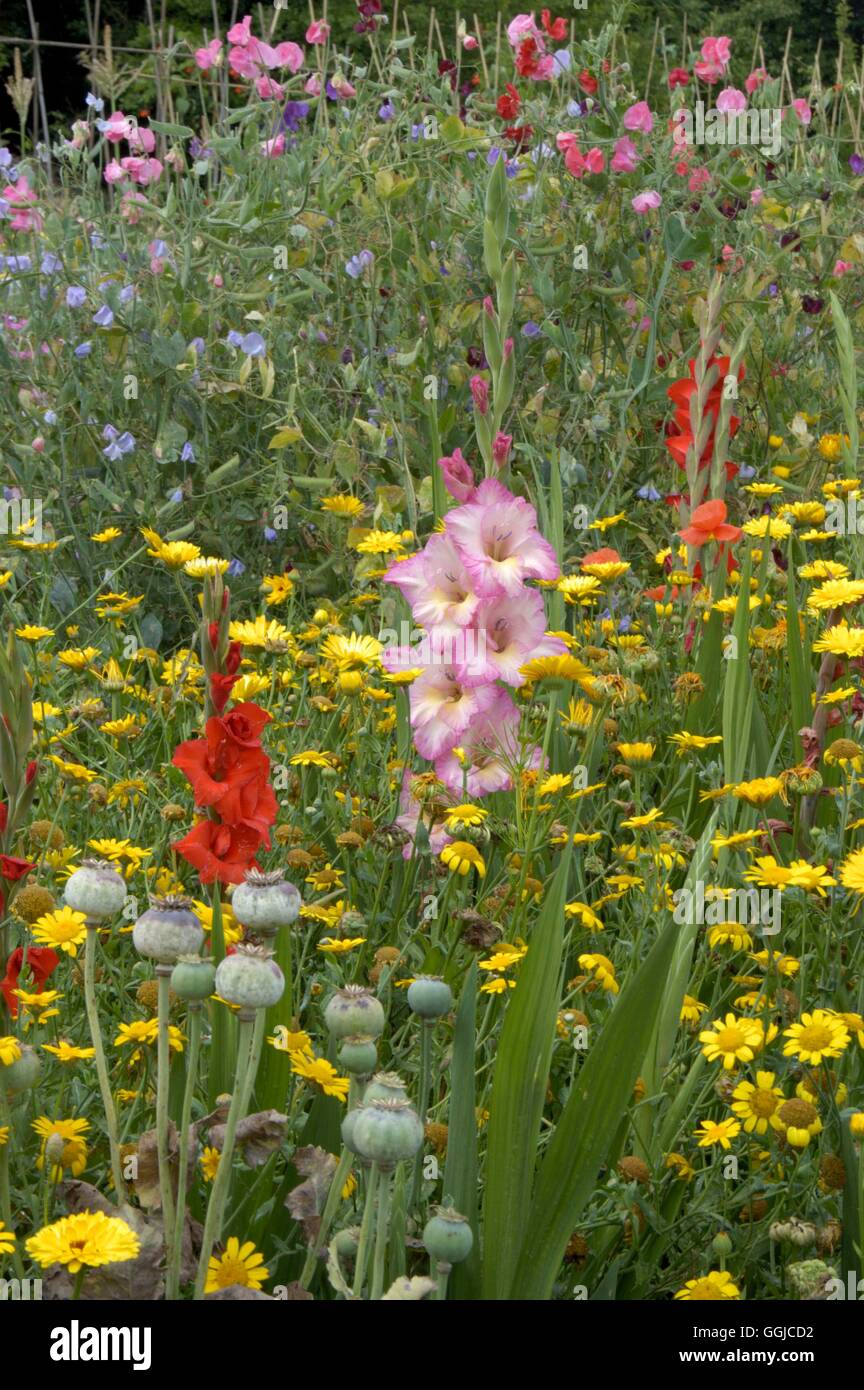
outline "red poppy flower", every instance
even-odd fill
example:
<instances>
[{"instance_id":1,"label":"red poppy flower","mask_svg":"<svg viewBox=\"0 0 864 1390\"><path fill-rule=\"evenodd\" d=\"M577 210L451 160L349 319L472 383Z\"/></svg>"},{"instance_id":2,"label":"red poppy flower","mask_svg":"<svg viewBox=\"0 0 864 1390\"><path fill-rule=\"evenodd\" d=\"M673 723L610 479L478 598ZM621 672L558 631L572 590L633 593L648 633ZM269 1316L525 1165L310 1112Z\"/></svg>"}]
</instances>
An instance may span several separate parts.
<instances>
[{"instance_id":1,"label":"red poppy flower","mask_svg":"<svg viewBox=\"0 0 864 1390\"><path fill-rule=\"evenodd\" d=\"M721 544L738 540L742 533L740 528L726 522L727 509L724 501L716 499L702 504L695 509L690 518L690 524L678 533L684 542L692 547L697 548L713 540Z\"/></svg>"},{"instance_id":2,"label":"red poppy flower","mask_svg":"<svg viewBox=\"0 0 864 1390\"><path fill-rule=\"evenodd\" d=\"M26 948L26 963L29 968L35 993L41 992L46 981L59 963L60 958L51 948L30 946ZM19 976L24 964L25 948L17 947L8 958L5 978L0 983L0 988L12 1019L16 1018L18 1011L18 1001L13 991L18 987Z\"/></svg>"}]
</instances>

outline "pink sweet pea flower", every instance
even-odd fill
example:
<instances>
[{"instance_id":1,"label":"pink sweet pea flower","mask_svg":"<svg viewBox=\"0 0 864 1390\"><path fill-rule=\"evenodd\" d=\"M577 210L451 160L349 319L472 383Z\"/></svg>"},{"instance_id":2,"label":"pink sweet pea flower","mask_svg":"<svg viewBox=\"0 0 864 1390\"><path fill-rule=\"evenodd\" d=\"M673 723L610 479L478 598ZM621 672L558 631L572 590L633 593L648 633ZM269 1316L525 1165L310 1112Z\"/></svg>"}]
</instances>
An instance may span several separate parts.
<instances>
[{"instance_id":1,"label":"pink sweet pea flower","mask_svg":"<svg viewBox=\"0 0 864 1390\"><path fill-rule=\"evenodd\" d=\"M105 181L110 185L123 181L127 176L126 172L120 165L116 159L109 162L105 167L103 174Z\"/></svg>"},{"instance_id":2,"label":"pink sweet pea flower","mask_svg":"<svg viewBox=\"0 0 864 1390\"><path fill-rule=\"evenodd\" d=\"M832 274L836 278L840 278L854 268L854 263L838 259L835 263Z\"/></svg>"},{"instance_id":3,"label":"pink sweet pea flower","mask_svg":"<svg viewBox=\"0 0 864 1390\"><path fill-rule=\"evenodd\" d=\"M751 205L758 206L764 198L764 191L760 186L751 190L750 199Z\"/></svg>"},{"instance_id":4,"label":"pink sweet pea flower","mask_svg":"<svg viewBox=\"0 0 864 1390\"><path fill-rule=\"evenodd\" d=\"M147 154L152 154L156 146L156 139L154 133L147 127L134 126L128 137L130 149Z\"/></svg>"},{"instance_id":5,"label":"pink sweet pea flower","mask_svg":"<svg viewBox=\"0 0 864 1390\"><path fill-rule=\"evenodd\" d=\"M285 96L285 88L271 77L267 74L262 74L255 81L255 87L258 94L262 99L283 100Z\"/></svg>"},{"instance_id":6,"label":"pink sweet pea flower","mask_svg":"<svg viewBox=\"0 0 864 1390\"><path fill-rule=\"evenodd\" d=\"M747 105L747 99L744 93L734 87L726 87L718 94L715 104L717 111L724 113L736 113L744 111Z\"/></svg>"},{"instance_id":7,"label":"pink sweet pea flower","mask_svg":"<svg viewBox=\"0 0 864 1390\"><path fill-rule=\"evenodd\" d=\"M478 40L474 35L467 34L463 37L462 42L463 48L467 51L471 51L476 50L479 46Z\"/></svg>"},{"instance_id":8,"label":"pink sweet pea flower","mask_svg":"<svg viewBox=\"0 0 864 1390\"><path fill-rule=\"evenodd\" d=\"M331 80L331 84L334 89L341 98L353 98L356 94L356 88L345 78L343 74L336 72Z\"/></svg>"},{"instance_id":9,"label":"pink sweet pea flower","mask_svg":"<svg viewBox=\"0 0 864 1390\"><path fill-rule=\"evenodd\" d=\"M578 135L572 132L561 132L556 135L556 146L561 153L566 153L568 149L578 145Z\"/></svg>"},{"instance_id":10,"label":"pink sweet pea flower","mask_svg":"<svg viewBox=\"0 0 864 1390\"><path fill-rule=\"evenodd\" d=\"M639 156L636 146L627 136L618 139L615 144L610 166L614 172L623 173L630 173L635 170L639 161Z\"/></svg>"},{"instance_id":11,"label":"pink sweet pea flower","mask_svg":"<svg viewBox=\"0 0 864 1390\"><path fill-rule=\"evenodd\" d=\"M534 39L542 53L545 47L543 31L536 24L533 11L531 14L521 14L516 16L507 27L507 35L510 46L516 48L527 38Z\"/></svg>"},{"instance_id":12,"label":"pink sweet pea flower","mask_svg":"<svg viewBox=\"0 0 864 1390\"><path fill-rule=\"evenodd\" d=\"M251 30L252 18L248 14L240 23L234 24L227 34L227 40L231 45L245 46L249 43L251 35Z\"/></svg>"},{"instance_id":13,"label":"pink sweet pea flower","mask_svg":"<svg viewBox=\"0 0 864 1390\"><path fill-rule=\"evenodd\" d=\"M305 39L307 43L314 45L320 45L325 44L330 33L331 27L327 22L321 20L316 20L309 25L305 34Z\"/></svg>"},{"instance_id":14,"label":"pink sweet pea flower","mask_svg":"<svg viewBox=\"0 0 864 1390\"><path fill-rule=\"evenodd\" d=\"M121 159L120 163L122 168L128 172L133 182L143 186L158 181L163 171L163 164L156 158L132 156Z\"/></svg>"},{"instance_id":15,"label":"pink sweet pea flower","mask_svg":"<svg viewBox=\"0 0 864 1390\"><path fill-rule=\"evenodd\" d=\"M538 531L535 509L526 501L516 497L496 479L489 478L480 483L472 503L450 510L445 519L445 532L455 543L477 594L484 598L520 593L526 578L557 580L560 572L554 549Z\"/></svg>"},{"instance_id":16,"label":"pink sweet pea flower","mask_svg":"<svg viewBox=\"0 0 864 1390\"><path fill-rule=\"evenodd\" d=\"M809 125L812 119L812 111L807 101L802 98L793 99L792 107L800 123L805 126Z\"/></svg>"},{"instance_id":17,"label":"pink sweet pea flower","mask_svg":"<svg viewBox=\"0 0 864 1390\"><path fill-rule=\"evenodd\" d=\"M445 533L435 532L429 539L423 550L405 560L395 562L387 571L385 580L398 588L410 606L414 621L428 630L460 628L471 622L479 603L470 577L455 542Z\"/></svg>"},{"instance_id":18,"label":"pink sweet pea flower","mask_svg":"<svg viewBox=\"0 0 864 1390\"><path fill-rule=\"evenodd\" d=\"M701 48L702 60L694 63L694 71L701 80L712 85L722 77L727 69L731 52L731 42L727 36L708 37L703 43Z\"/></svg>"},{"instance_id":19,"label":"pink sweet pea flower","mask_svg":"<svg viewBox=\"0 0 864 1390\"><path fill-rule=\"evenodd\" d=\"M643 100L632 105L624 112L623 123L625 129L633 131L641 131L649 134L653 129L653 116L647 102Z\"/></svg>"},{"instance_id":20,"label":"pink sweet pea flower","mask_svg":"<svg viewBox=\"0 0 864 1390\"><path fill-rule=\"evenodd\" d=\"M745 88L748 94L753 94L764 82L768 80L768 72L763 66L752 71L745 80Z\"/></svg>"},{"instance_id":21,"label":"pink sweet pea flower","mask_svg":"<svg viewBox=\"0 0 864 1390\"><path fill-rule=\"evenodd\" d=\"M605 166L605 158L599 147L594 147L583 156L577 146L573 144L568 147L565 153L565 165L569 172L576 178L581 178L587 173L595 174L602 172Z\"/></svg>"},{"instance_id":22,"label":"pink sweet pea flower","mask_svg":"<svg viewBox=\"0 0 864 1390\"><path fill-rule=\"evenodd\" d=\"M687 68L676 67L671 70L668 77L668 85L670 90L674 91L676 87L684 87L688 85L690 80L690 76Z\"/></svg>"},{"instance_id":23,"label":"pink sweet pea flower","mask_svg":"<svg viewBox=\"0 0 864 1390\"><path fill-rule=\"evenodd\" d=\"M306 94L316 97L320 95L322 88L321 78L317 74L311 74L304 84L304 90Z\"/></svg>"},{"instance_id":24,"label":"pink sweet pea flower","mask_svg":"<svg viewBox=\"0 0 864 1390\"><path fill-rule=\"evenodd\" d=\"M662 200L660 194L653 190L649 190L638 194L631 200L631 205L634 211L639 214L644 214L651 210L659 208Z\"/></svg>"},{"instance_id":25,"label":"pink sweet pea flower","mask_svg":"<svg viewBox=\"0 0 864 1390\"><path fill-rule=\"evenodd\" d=\"M280 156L284 153L285 143L285 135L281 133L274 138L262 142L261 147L262 154L266 157L274 158Z\"/></svg>"},{"instance_id":26,"label":"pink sweet pea flower","mask_svg":"<svg viewBox=\"0 0 864 1390\"><path fill-rule=\"evenodd\" d=\"M444 482L448 492L456 499L462 502L466 502L473 499L475 488L473 472L470 466L463 456L461 450L457 447L451 456L444 456L438 459L438 465L442 472Z\"/></svg>"},{"instance_id":27,"label":"pink sweet pea flower","mask_svg":"<svg viewBox=\"0 0 864 1390\"><path fill-rule=\"evenodd\" d=\"M711 183L711 175L709 169L704 166L696 168L691 174L688 180L688 190L695 193L700 191Z\"/></svg>"},{"instance_id":28,"label":"pink sweet pea flower","mask_svg":"<svg viewBox=\"0 0 864 1390\"><path fill-rule=\"evenodd\" d=\"M101 132L109 143L118 143L124 139L128 139L134 125L132 120L119 111L111 114L103 124Z\"/></svg>"},{"instance_id":29,"label":"pink sweet pea flower","mask_svg":"<svg viewBox=\"0 0 864 1390\"><path fill-rule=\"evenodd\" d=\"M221 62L223 45L221 39L213 39L207 46L197 49L194 54L195 61L199 69L206 72L212 67L218 66Z\"/></svg>"},{"instance_id":30,"label":"pink sweet pea flower","mask_svg":"<svg viewBox=\"0 0 864 1390\"><path fill-rule=\"evenodd\" d=\"M258 74L258 67L247 46L234 46L229 51L228 57L229 69L232 75L239 76L251 81Z\"/></svg>"}]
</instances>

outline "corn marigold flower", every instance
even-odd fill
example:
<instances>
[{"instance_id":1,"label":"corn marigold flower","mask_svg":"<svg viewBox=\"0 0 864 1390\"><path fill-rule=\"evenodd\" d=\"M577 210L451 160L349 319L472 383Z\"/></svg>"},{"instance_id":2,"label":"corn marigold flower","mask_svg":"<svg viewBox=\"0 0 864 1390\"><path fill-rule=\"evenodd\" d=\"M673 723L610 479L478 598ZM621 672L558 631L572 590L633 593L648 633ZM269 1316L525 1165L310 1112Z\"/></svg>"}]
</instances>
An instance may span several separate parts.
<instances>
[{"instance_id":1,"label":"corn marigold flower","mask_svg":"<svg viewBox=\"0 0 864 1390\"><path fill-rule=\"evenodd\" d=\"M700 1148L708 1148L718 1145L725 1150L731 1149L731 1140L737 1137L741 1131L741 1124L732 1118L717 1122L709 1120L701 1121L698 1128L693 1132Z\"/></svg>"},{"instance_id":2,"label":"corn marigold flower","mask_svg":"<svg viewBox=\"0 0 864 1390\"><path fill-rule=\"evenodd\" d=\"M41 945L50 947L76 957L78 948L86 939L86 914L64 906L38 919L31 928L35 941Z\"/></svg>"},{"instance_id":3,"label":"corn marigold flower","mask_svg":"<svg viewBox=\"0 0 864 1390\"><path fill-rule=\"evenodd\" d=\"M733 1102L731 1108L743 1123L745 1133L765 1134L770 1126L779 1130L782 1126L776 1115L784 1099L782 1090L775 1085L775 1072L757 1071L755 1083L748 1080L741 1080L732 1092Z\"/></svg>"},{"instance_id":4,"label":"corn marigold flower","mask_svg":"<svg viewBox=\"0 0 864 1390\"><path fill-rule=\"evenodd\" d=\"M259 1290L269 1276L269 1270L263 1263L263 1255L257 1251L252 1241L243 1242L242 1246L236 1237L229 1237L223 1254L210 1257L205 1288L205 1294L238 1285Z\"/></svg>"},{"instance_id":5,"label":"corn marigold flower","mask_svg":"<svg viewBox=\"0 0 864 1390\"><path fill-rule=\"evenodd\" d=\"M219 1150L210 1146L205 1146L199 1160L203 1176L205 1181L209 1182L213 1181L217 1173L221 1154Z\"/></svg>"},{"instance_id":6,"label":"corn marigold flower","mask_svg":"<svg viewBox=\"0 0 864 1390\"><path fill-rule=\"evenodd\" d=\"M140 1248L139 1238L121 1218L108 1216L101 1211L72 1214L44 1227L24 1243L31 1258L44 1268L57 1264L65 1265L73 1275L86 1268L94 1268L137 1258Z\"/></svg>"},{"instance_id":7,"label":"corn marigold flower","mask_svg":"<svg viewBox=\"0 0 864 1390\"><path fill-rule=\"evenodd\" d=\"M16 1237L14 1233L6 1229L4 1222L0 1219L0 1256L10 1254L13 1252L16 1240Z\"/></svg>"},{"instance_id":8,"label":"corn marigold flower","mask_svg":"<svg viewBox=\"0 0 864 1390\"><path fill-rule=\"evenodd\" d=\"M740 1300L740 1292L728 1271L712 1271L707 1275L687 1281L683 1288L675 1292L674 1299L684 1301L731 1301Z\"/></svg>"},{"instance_id":9,"label":"corn marigold flower","mask_svg":"<svg viewBox=\"0 0 864 1390\"><path fill-rule=\"evenodd\" d=\"M8 1036L0 1036L0 1065L8 1066L17 1061L21 1058L21 1047L17 1038L10 1035Z\"/></svg>"},{"instance_id":10,"label":"corn marigold flower","mask_svg":"<svg viewBox=\"0 0 864 1390\"><path fill-rule=\"evenodd\" d=\"M703 1053L709 1061L720 1060L725 1070L733 1070L738 1062L750 1062L764 1044L764 1030L759 1020L739 1017L730 1012L721 1020L715 1020L708 1029L699 1034L699 1040L703 1045Z\"/></svg>"},{"instance_id":11,"label":"corn marigold flower","mask_svg":"<svg viewBox=\"0 0 864 1390\"><path fill-rule=\"evenodd\" d=\"M839 1017L821 1009L816 1009L809 1013L802 1013L800 1022L796 1022L784 1030L783 1036L789 1040L784 1046L783 1055L797 1057L801 1062L815 1066L821 1064L825 1059L839 1057L850 1043L850 1037L846 1026Z\"/></svg>"},{"instance_id":12,"label":"corn marigold flower","mask_svg":"<svg viewBox=\"0 0 864 1390\"><path fill-rule=\"evenodd\" d=\"M752 780L739 783L733 786L732 792L735 797L754 807L762 807L779 795L783 785L778 777L771 777L757 778Z\"/></svg>"},{"instance_id":13,"label":"corn marigold flower","mask_svg":"<svg viewBox=\"0 0 864 1390\"><path fill-rule=\"evenodd\" d=\"M485 861L477 848L468 842L462 841L453 841L442 849L439 856L442 863L449 868L451 873L457 873L464 878L473 868L481 879L485 877L486 869Z\"/></svg>"},{"instance_id":14,"label":"corn marigold flower","mask_svg":"<svg viewBox=\"0 0 864 1390\"><path fill-rule=\"evenodd\" d=\"M42 1048L55 1056L60 1063L71 1064L80 1060L89 1060L95 1056L95 1049L91 1047L81 1047L72 1044L62 1038L57 1044L41 1044Z\"/></svg>"},{"instance_id":15,"label":"corn marigold flower","mask_svg":"<svg viewBox=\"0 0 864 1390\"><path fill-rule=\"evenodd\" d=\"M342 1102L346 1101L350 1083L349 1078L339 1076L332 1064L326 1058L316 1058L309 1050L290 1054L291 1069L293 1073L321 1090L325 1095L334 1097Z\"/></svg>"}]
</instances>

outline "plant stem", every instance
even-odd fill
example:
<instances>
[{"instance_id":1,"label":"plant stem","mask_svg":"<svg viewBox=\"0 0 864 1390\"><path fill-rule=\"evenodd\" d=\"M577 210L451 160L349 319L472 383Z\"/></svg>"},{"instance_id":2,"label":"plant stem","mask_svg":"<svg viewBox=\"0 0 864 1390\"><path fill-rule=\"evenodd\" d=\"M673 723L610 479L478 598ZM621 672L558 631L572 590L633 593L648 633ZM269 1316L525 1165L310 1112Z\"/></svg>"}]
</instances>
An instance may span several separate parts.
<instances>
[{"instance_id":1,"label":"plant stem","mask_svg":"<svg viewBox=\"0 0 864 1390\"><path fill-rule=\"evenodd\" d=\"M197 1301L203 1299L210 1257L215 1243L221 1233L225 1206L231 1181L231 1168L237 1127L243 1117L243 1099L247 1072L250 1066L257 1065L257 1058L253 1058L254 1046L254 1020L241 1012L239 1016L237 1063L232 1098L226 1123L223 1145L207 1211L194 1296Z\"/></svg>"},{"instance_id":2,"label":"plant stem","mask_svg":"<svg viewBox=\"0 0 864 1390\"><path fill-rule=\"evenodd\" d=\"M383 1291L388 1243L389 1203L392 1179L392 1168L381 1169L378 1199L378 1206L371 1292L371 1300L377 1300L381 1298Z\"/></svg>"},{"instance_id":3,"label":"plant stem","mask_svg":"<svg viewBox=\"0 0 864 1390\"><path fill-rule=\"evenodd\" d=\"M433 1022L424 1019L421 1023L421 1045L417 1103L417 1111L425 1131L428 1097L431 1069ZM422 1142L415 1158L411 1200L411 1207L416 1206L419 1202L424 1159Z\"/></svg>"},{"instance_id":4,"label":"plant stem","mask_svg":"<svg viewBox=\"0 0 864 1390\"><path fill-rule=\"evenodd\" d=\"M101 1036L95 986L95 959L98 942L97 938L98 924L88 920L85 949L85 1007L95 1058L97 1077L104 1111L109 1142L112 1175L118 1203L123 1201L125 1194L120 1159L116 1111L112 1096Z\"/></svg>"},{"instance_id":5,"label":"plant stem","mask_svg":"<svg viewBox=\"0 0 864 1390\"><path fill-rule=\"evenodd\" d=\"M372 1223L372 1214L374 1209L379 1173L378 1165L373 1163L369 1176L360 1237L356 1258L355 1275L353 1290L353 1295L355 1299L361 1296L368 1256L368 1249Z\"/></svg>"},{"instance_id":6,"label":"plant stem","mask_svg":"<svg viewBox=\"0 0 864 1390\"><path fill-rule=\"evenodd\" d=\"M303 1289L307 1287L316 1270L318 1253L326 1244L332 1222L338 1206L343 1188L351 1168L352 1154L344 1145L339 1163L333 1176L323 1212L318 1233L308 1251L299 1282Z\"/></svg>"},{"instance_id":7,"label":"plant stem","mask_svg":"<svg viewBox=\"0 0 864 1390\"><path fill-rule=\"evenodd\" d=\"M9 1171L10 1145L6 1143L0 1147L0 1212L7 1231L14 1234L11 1199ZM4 1092L0 1088L0 1127L5 1127L10 1119L8 1103ZM21 1280L24 1276L23 1260L17 1242L12 1255L16 1276Z\"/></svg>"},{"instance_id":8,"label":"plant stem","mask_svg":"<svg viewBox=\"0 0 864 1390\"><path fill-rule=\"evenodd\" d=\"M166 1300L177 1299L179 1294L180 1270L182 1251L187 1180L189 1137L192 1102L197 1076L200 1042L202 1005L197 1001L189 1001L189 1050L187 1060L187 1072L182 1106L179 1136L179 1163L174 1242L166 1282Z\"/></svg>"},{"instance_id":9,"label":"plant stem","mask_svg":"<svg viewBox=\"0 0 864 1390\"><path fill-rule=\"evenodd\" d=\"M440 1262L435 1267L437 1278L437 1288L436 1299L442 1301L446 1300L448 1279L452 1266L445 1262Z\"/></svg>"},{"instance_id":10,"label":"plant stem","mask_svg":"<svg viewBox=\"0 0 864 1390\"><path fill-rule=\"evenodd\" d=\"M168 1109L169 1087L169 1037L170 983L171 965L158 964L156 968L158 987L157 1105L157 1144L160 1190L166 1257L166 1268L169 1272L174 1266L174 1201L169 1159L169 1122Z\"/></svg>"}]
</instances>

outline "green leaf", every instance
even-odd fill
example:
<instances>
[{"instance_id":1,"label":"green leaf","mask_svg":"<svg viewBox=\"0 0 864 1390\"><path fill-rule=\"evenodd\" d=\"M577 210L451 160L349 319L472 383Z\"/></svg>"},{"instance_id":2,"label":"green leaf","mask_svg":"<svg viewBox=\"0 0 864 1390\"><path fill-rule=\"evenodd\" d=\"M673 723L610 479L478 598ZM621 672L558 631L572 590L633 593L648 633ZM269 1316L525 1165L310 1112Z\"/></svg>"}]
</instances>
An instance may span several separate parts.
<instances>
[{"instance_id":1,"label":"green leaf","mask_svg":"<svg viewBox=\"0 0 864 1390\"><path fill-rule=\"evenodd\" d=\"M549 1300L570 1236L591 1193L629 1101L654 1029L663 996L663 988L679 929L671 919L631 981L627 985L577 1077L540 1167L534 1198L525 1225L525 1234L509 1296L514 1299Z\"/></svg>"},{"instance_id":2,"label":"green leaf","mask_svg":"<svg viewBox=\"0 0 864 1390\"><path fill-rule=\"evenodd\" d=\"M452 1297L459 1300L479 1298L480 1251L477 1233L478 1150L476 1108L476 1027L477 963L475 959L466 975L457 1010L450 1067L450 1094L447 1155L443 1181L443 1197L467 1218L475 1234L475 1242L469 1259L455 1267L451 1276L449 1290Z\"/></svg>"},{"instance_id":3,"label":"green leaf","mask_svg":"<svg viewBox=\"0 0 864 1390\"><path fill-rule=\"evenodd\" d=\"M195 137L195 131L186 125L161 122L151 119L148 124L150 129L156 133L161 134L173 139L187 140Z\"/></svg>"},{"instance_id":4,"label":"green leaf","mask_svg":"<svg viewBox=\"0 0 864 1390\"><path fill-rule=\"evenodd\" d=\"M544 1106L560 991L561 961L565 920L564 915L571 846L567 847L545 901L514 991L508 1002L497 1055L489 1108L484 1223L483 1300L506 1300L511 1296L530 1206L542 1112Z\"/></svg>"}]
</instances>

